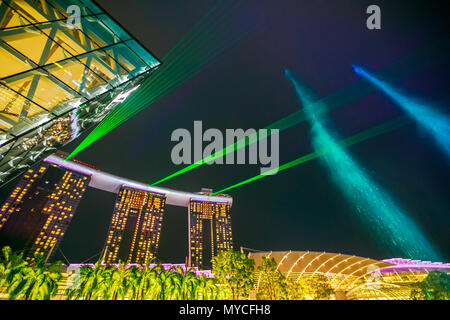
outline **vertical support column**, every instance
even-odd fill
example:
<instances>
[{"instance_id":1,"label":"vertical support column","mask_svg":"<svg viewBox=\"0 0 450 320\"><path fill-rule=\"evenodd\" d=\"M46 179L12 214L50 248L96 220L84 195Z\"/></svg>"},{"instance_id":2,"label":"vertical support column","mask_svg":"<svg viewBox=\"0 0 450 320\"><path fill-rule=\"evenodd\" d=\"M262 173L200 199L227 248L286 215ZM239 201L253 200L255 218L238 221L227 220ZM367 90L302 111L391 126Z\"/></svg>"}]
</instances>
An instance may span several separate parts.
<instances>
[{"instance_id":1,"label":"vertical support column","mask_svg":"<svg viewBox=\"0 0 450 320\"><path fill-rule=\"evenodd\" d=\"M191 267L191 262L192 264L191 257L191 212L190 203L189 201L188 208L188 267Z\"/></svg>"}]
</instances>

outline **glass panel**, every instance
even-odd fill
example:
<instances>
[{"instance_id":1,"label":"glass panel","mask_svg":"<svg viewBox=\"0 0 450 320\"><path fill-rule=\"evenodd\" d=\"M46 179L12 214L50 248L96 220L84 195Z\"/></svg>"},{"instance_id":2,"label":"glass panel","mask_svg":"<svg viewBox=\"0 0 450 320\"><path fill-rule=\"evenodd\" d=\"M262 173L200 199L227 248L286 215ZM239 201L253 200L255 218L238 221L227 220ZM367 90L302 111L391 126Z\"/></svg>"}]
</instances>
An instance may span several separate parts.
<instances>
[{"instance_id":1,"label":"glass panel","mask_svg":"<svg viewBox=\"0 0 450 320\"><path fill-rule=\"evenodd\" d=\"M100 49L93 52L91 54L94 58L100 64L106 69L110 72L115 74L118 73L117 68L117 62L113 57L113 53L112 51L108 52L104 49ZM109 73L102 71L103 72L107 74ZM101 67L100 70L102 70Z\"/></svg>"},{"instance_id":2,"label":"glass panel","mask_svg":"<svg viewBox=\"0 0 450 320\"><path fill-rule=\"evenodd\" d=\"M8 143L4 145L3 144L6 140L10 140L7 138L10 137L10 136L4 133L0 133L0 145L1 143L0 152L0 160L3 158L5 153L9 151L9 150L12 146L14 143L14 141Z\"/></svg>"},{"instance_id":3,"label":"glass panel","mask_svg":"<svg viewBox=\"0 0 450 320\"><path fill-rule=\"evenodd\" d=\"M25 59L22 59L17 56L12 54L9 50L6 50L6 48L0 47L0 59L1 63L0 74L0 78L2 78L16 74L27 70L32 68L31 64Z\"/></svg>"},{"instance_id":4,"label":"glass panel","mask_svg":"<svg viewBox=\"0 0 450 320\"><path fill-rule=\"evenodd\" d=\"M101 51L96 51L88 55L92 58L89 59L90 62L89 67L92 70L102 78L106 80L109 83L117 77L117 74L110 70L114 67L110 65L113 61L105 52ZM109 64L105 63L104 59L111 63ZM111 85L116 85L114 84L111 83ZM84 58L83 62L86 60Z\"/></svg>"},{"instance_id":5,"label":"glass panel","mask_svg":"<svg viewBox=\"0 0 450 320\"><path fill-rule=\"evenodd\" d=\"M96 14L100 13L104 13L103 12L93 1L89 0L81 0L81 2L82 2L87 6L89 10Z\"/></svg>"},{"instance_id":6,"label":"glass panel","mask_svg":"<svg viewBox=\"0 0 450 320\"><path fill-rule=\"evenodd\" d=\"M62 115L63 114L76 108L83 108L83 103L87 100L84 98L79 97L81 98L76 98L63 103L57 106L56 106L52 109L52 113L58 116Z\"/></svg>"},{"instance_id":7,"label":"glass panel","mask_svg":"<svg viewBox=\"0 0 450 320\"><path fill-rule=\"evenodd\" d=\"M29 114L27 119L22 118L16 125L11 128L10 128L8 132L16 136L18 136L49 121L50 120L55 117L55 116L47 112L42 109L39 110L41 110L39 114L34 114L36 115L31 116L31 113ZM34 112L36 111L35 109Z\"/></svg>"},{"instance_id":8,"label":"glass panel","mask_svg":"<svg viewBox=\"0 0 450 320\"><path fill-rule=\"evenodd\" d=\"M0 34L1 39L34 62L41 65L50 63L71 57L69 53L48 38L45 34L41 32L35 27L30 26L23 28L17 28L1 31Z\"/></svg>"},{"instance_id":9,"label":"glass panel","mask_svg":"<svg viewBox=\"0 0 450 320\"><path fill-rule=\"evenodd\" d=\"M105 14L103 14L98 16L99 19L111 30L123 41L131 39L131 36L122 28L108 16Z\"/></svg>"},{"instance_id":10,"label":"glass panel","mask_svg":"<svg viewBox=\"0 0 450 320\"><path fill-rule=\"evenodd\" d=\"M59 45L72 55L78 55L82 54L86 52L86 42L85 35L79 30L70 28L62 21L45 24L45 26L39 26L42 32L53 39L55 43L54 46ZM56 29L56 34L54 30L54 29Z\"/></svg>"},{"instance_id":11,"label":"glass panel","mask_svg":"<svg viewBox=\"0 0 450 320\"><path fill-rule=\"evenodd\" d=\"M11 124L8 128L24 118L28 118L40 113L44 113L46 111L15 92L4 86L0 84L0 115L3 121L1 122L7 122Z\"/></svg>"},{"instance_id":12,"label":"glass panel","mask_svg":"<svg viewBox=\"0 0 450 320\"><path fill-rule=\"evenodd\" d=\"M18 135L40 124L49 120L52 116L46 111L5 86L0 85L0 104L2 107L0 110L0 127L14 135Z\"/></svg>"},{"instance_id":13,"label":"glass panel","mask_svg":"<svg viewBox=\"0 0 450 320\"><path fill-rule=\"evenodd\" d=\"M4 13L1 18L0 23L0 29L7 28L15 27L27 24L30 23L25 19L24 19L15 11L9 7L3 2L0 2L0 9L4 10Z\"/></svg>"},{"instance_id":14,"label":"glass panel","mask_svg":"<svg viewBox=\"0 0 450 320\"><path fill-rule=\"evenodd\" d=\"M126 69L121 68L121 74L127 73L131 73L131 77L135 76L150 69L149 66L144 63L142 59L141 59L132 51L130 49L127 45L123 44L118 44L120 45L114 46L114 53L116 58L120 64L126 68Z\"/></svg>"},{"instance_id":15,"label":"glass panel","mask_svg":"<svg viewBox=\"0 0 450 320\"><path fill-rule=\"evenodd\" d=\"M95 42L97 47L103 47L107 45L111 45L116 43L121 42L121 39L110 29L104 24L100 22L99 18L107 16L103 14L95 17L88 17L82 18L82 24L84 33L91 39ZM93 44L93 50L95 47Z\"/></svg>"},{"instance_id":16,"label":"glass panel","mask_svg":"<svg viewBox=\"0 0 450 320\"><path fill-rule=\"evenodd\" d=\"M160 62L146 50L137 42L137 41L133 40L131 41L127 41L126 43L138 56L144 60L146 64L150 66L150 68L156 67L156 66L160 64Z\"/></svg>"},{"instance_id":17,"label":"glass panel","mask_svg":"<svg viewBox=\"0 0 450 320\"><path fill-rule=\"evenodd\" d=\"M130 69L128 68L124 65L120 65L119 60L118 62L116 51L119 51L120 47L120 46L124 46L122 44L118 44L118 45L113 46L103 49L103 50L109 57L113 57L115 58L110 61L110 64L109 64L114 71L115 73L119 73L121 74L130 72ZM129 67L133 69L133 66Z\"/></svg>"},{"instance_id":18,"label":"glass panel","mask_svg":"<svg viewBox=\"0 0 450 320\"><path fill-rule=\"evenodd\" d=\"M23 18L25 18L24 24L44 22L49 20L48 19L45 14L48 13L48 9L47 5L45 1L32 1L14 0L10 2L10 6L16 10Z\"/></svg>"},{"instance_id":19,"label":"glass panel","mask_svg":"<svg viewBox=\"0 0 450 320\"><path fill-rule=\"evenodd\" d=\"M53 23L40 26L41 30L48 35L50 35L51 30L55 28L58 30L53 39L74 56L93 51L118 42L120 39L102 24L98 21L97 17L81 18L81 29L70 29L64 21L60 21ZM106 34L106 37L101 36Z\"/></svg>"},{"instance_id":20,"label":"glass panel","mask_svg":"<svg viewBox=\"0 0 450 320\"><path fill-rule=\"evenodd\" d=\"M52 7L62 15L66 17L70 16L67 12L68 7L72 5L77 5L80 9L80 13L82 16L87 15L92 15L94 12L85 4L80 1L74 0L46 0Z\"/></svg>"},{"instance_id":21,"label":"glass panel","mask_svg":"<svg viewBox=\"0 0 450 320\"><path fill-rule=\"evenodd\" d=\"M27 96L32 101L50 111L55 106L66 101L74 98L75 94L66 87L55 79L49 77L49 75L43 70L34 70L36 71L31 71L17 77L9 79L4 82L11 88L19 92L23 91L23 94Z\"/></svg>"}]
</instances>

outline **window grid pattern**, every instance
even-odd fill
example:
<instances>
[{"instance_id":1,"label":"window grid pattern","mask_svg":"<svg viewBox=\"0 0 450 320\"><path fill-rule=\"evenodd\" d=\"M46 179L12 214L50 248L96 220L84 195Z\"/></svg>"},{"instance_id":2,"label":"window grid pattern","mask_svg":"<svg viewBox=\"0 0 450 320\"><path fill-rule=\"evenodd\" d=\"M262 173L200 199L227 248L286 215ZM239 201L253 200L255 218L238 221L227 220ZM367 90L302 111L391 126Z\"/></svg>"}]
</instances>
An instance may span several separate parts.
<instances>
[{"instance_id":1,"label":"window grid pattern","mask_svg":"<svg viewBox=\"0 0 450 320\"><path fill-rule=\"evenodd\" d=\"M44 174L48 168L48 164L42 162L42 165L34 168L30 168L23 176L10 195L0 209L0 231L8 220L11 214L19 210L25 198L29 196L29 193L33 184L35 184Z\"/></svg>"},{"instance_id":2,"label":"window grid pattern","mask_svg":"<svg viewBox=\"0 0 450 320\"><path fill-rule=\"evenodd\" d=\"M49 215L38 236L35 240L31 248L26 255L27 260L32 261L35 254L42 254L46 261L50 258L54 251L55 246L58 245L63 238L72 219L89 183L90 178L82 174L66 170L62 178L56 186L54 191L50 196L43 209L42 214Z\"/></svg>"},{"instance_id":3,"label":"window grid pattern","mask_svg":"<svg viewBox=\"0 0 450 320\"><path fill-rule=\"evenodd\" d=\"M127 263L145 263L150 259L156 257L158 250L166 198L162 195L129 188L121 188L117 198L105 245L102 256L105 263L117 263L119 258L119 252L125 232L132 232L132 239L130 248L124 248L127 253ZM127 223L132 216L137 222L133 224Z\"/></svg>"},{"instance_id":4,"label":"window grid pattern","mask_svg":"<svg viewBox=\"0 0 450 320\"><path fill-rule=\"evenodd\" d=\"M191 265L194 267L202 267L209 264L209 261L203 261L206 254L205 250L210 250L210 256L213 257L219 253L233 248L231 223L230 206L228 203L219 203L191 200L189 205L190 215L190 239ZM208 238L210 243L205 243ZM207 237L206 233L209 233Z\"/></svg>"},{"instance_id":5,"label":"window grid pattern","mask_svg":"<svg viewBox=\"0 0 450 320\"><path fill-rule=\"evenodd\" d=\"M130 93L151 74L159 64L158 60L90 0L61 0L2 0L0 4L0 62L2 66L0 70L0 184L5 182L34 163L75 138L84 130L103 119L106 114L120 102L113 103L115 98L122 93ZM80 24L74 28L68 22L67 8L71 5L78 5L81 10ZM51 128L50 132L43 132Z\"/></svg>"}]
</instances>

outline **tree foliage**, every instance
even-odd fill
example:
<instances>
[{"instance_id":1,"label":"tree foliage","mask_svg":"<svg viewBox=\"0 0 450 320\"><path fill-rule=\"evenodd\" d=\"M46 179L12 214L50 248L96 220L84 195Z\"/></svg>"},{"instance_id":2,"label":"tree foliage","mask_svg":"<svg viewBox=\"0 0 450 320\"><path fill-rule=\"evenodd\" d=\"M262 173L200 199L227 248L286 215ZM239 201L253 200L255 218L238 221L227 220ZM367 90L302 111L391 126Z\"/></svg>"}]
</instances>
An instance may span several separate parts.
<instances>
[{"instance_id":1,"label":"tree foliage","mask_svg":"<svg viewBox=\"0 0 450 320\"><path fill-rule=\"evenodd\" d=\"M11 300L19 299L28 300L48 300L57 294L58 284L62 277L61 272L61 262L55 262L51 264L46 264L44 257L40 254L36 254L32 263L29 263L24 260L22 254L13 253L10 247L7 246L2 249L2 256L0 260L0 288L3 293L7 293Z\"/></svg>"},{"instance_id":2,"label":"tree foliage","mask_svg":"<svg viewBox=\"0 0 450 320\"><path fill-rule=\"evenodd\" d=\"M149 299L160 300L178 299L187 300L196 299L200 300L219 299L245 299L254 287L255 265L253 260L248 258L246 254L230 250L221 253L212 259L214 278L197 275L194 270L175 267L167 268L160 264L152 264L152 260L144 264L129 266L122 262L117 265L107 265L99 261L94 266L86 265L80 268L75 282L64 291L66 299L99 300L117 300L122 299L145 300ZM21 254L13 253L10 247L3 247L0 259L0 291L8 295L10 299L27 299L44 300L54 298L58 291L58 283L63 279L61 262L47 264L41 255L36 255L33 262L26 262ZM306 276L296 280L286 279L277 269L277 264L274 258L264 258L257 270L259 274L257 299L273 300L280 299L298 300L303 299L328 299L333 292L326 277L322 275ZM430 274L425 282L417 284L415 297L419 298L422 293L431 297L448 300L448 274ZM444 287L446 291L446 295L442 294Z\"/></svg>"},{"instance_id":3,"label":"tree foliage","mask_svg":"<svg viewBox=\"0 0 450 320\"><path fill-rule=\"evenodd\" d=\"M423 281L412 284L411 299L416 300L450 300L450 275L446 273L442 272L435 271L431 271Z\"/></svg>"},{"instance_id":4,"label":"tree foliage","mask_svg":"<svg viewBox=\"0 0 450 320\"><path fill-rule=\"evenodd\" d=\"M256 294L257 299L266 300L295 300L318 299L329 299L334 292L333 288L330 285L328 280L325 276L317 274L312 276L306 275L296 280L285 278L277 269L278 266L274 258L268 259L270 258L262 257L262 265L258 267L259 277L259 283L257 295Z\"/></svg>"},{"instance_id":5,"label":"tree foliage","mask_svg":"<svg viewBox=\"0 0 450 320\"><path fill-rule=\"evenodd\" d=\"M236 299L248 297L249 291L253 288L254 282L253 277L255 269L254 260L250 259L243 253L237 251L229 250L220 253L212 259L213 266L212 271L215 275L219 286L225 287L225 293L228 290L230 294L229 298Z\"/></svg>"},{"instance_id":6,"label":"tree foliage","mask_svg":"<svg viewBox=\"0 0 450 320\"><path fill-rule=\"evenodd\" d=\"M286 298L286 282L284 277L277 269L277 264L274 258L270 258L262 257L262 265L257 268L259 273L259 278L258 291L255 297L259 300L278 300Z\"/></svg>"}]
</instances>

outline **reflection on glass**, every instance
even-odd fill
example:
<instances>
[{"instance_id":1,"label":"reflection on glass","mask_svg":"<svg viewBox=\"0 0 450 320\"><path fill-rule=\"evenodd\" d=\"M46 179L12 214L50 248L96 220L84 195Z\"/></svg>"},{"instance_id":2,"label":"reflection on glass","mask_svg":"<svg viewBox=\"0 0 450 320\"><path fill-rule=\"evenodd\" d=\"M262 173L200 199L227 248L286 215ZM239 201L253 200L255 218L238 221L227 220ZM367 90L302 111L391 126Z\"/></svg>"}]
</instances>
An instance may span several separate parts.
<instances>
[{"instance_id":1,"label":"reflection on glass","mask_svg":"<svg viewBox=\"0 0 450 320\"><path fill-rule=\"evenodd\" d=\"M100 122L119 102L115 101L119 94L125 94L137 86L149 76L150 72L144 73L160 65L158 60L137 43L131 36L90 0L0 0L0 173L0 183L16 175L22 168L34 163L76 137L92 125ZM68 14L66 10L71 5L79 5L81 10L81 24L79 29L73 29L67 22Z\"/></svg>"},{"instance_id":2,"label":"reflection on glass","mask_svg":"<svg viewBox=\"0 0 450 320\"><path fill-rule=\"evenodd\" d=\"M55 106L75 97L74 93L62 83L51 77L43 70L34 70L22 75L16 81L16 78L11 78L6 81L5 82L8 87L25 95L30 99L47 110L51 110Z\"/></svg>"}]
</instances>

